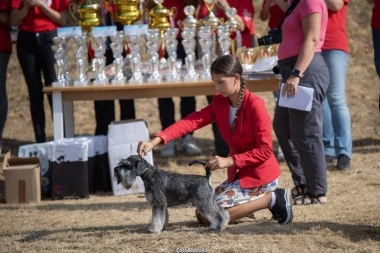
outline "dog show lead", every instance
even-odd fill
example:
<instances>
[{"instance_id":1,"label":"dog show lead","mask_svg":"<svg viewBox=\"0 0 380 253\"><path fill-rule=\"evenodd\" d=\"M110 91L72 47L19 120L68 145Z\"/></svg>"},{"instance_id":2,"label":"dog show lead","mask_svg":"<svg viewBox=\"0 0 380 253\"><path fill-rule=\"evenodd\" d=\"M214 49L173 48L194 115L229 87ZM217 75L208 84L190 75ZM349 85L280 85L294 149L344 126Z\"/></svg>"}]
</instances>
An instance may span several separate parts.
<instances>
[{"instance_id":1,"label":"dog show lead","mask_svg":"<svg viewBox=\"0 0 380 253\"><path fill-rule=\"evenodd\" d=\"M207 166L213 171L227 168L227 180L215 189L216 203L228 211L231 222L249 215L259 210L268 208L276 221L281 224L291 223L293 216L290 190L278 188L280 169L272 149L271 120L264 103L262 99L248 91L242 73L242 66L236 57L229 55L225 55L217 58L211 66L212 79L217 93L213 96L213 102L201 110L193 113L173 124L156 135L151 141L140 141L136 151L140 156L144 156L159 144L164 144L186 134L215 122L223 138L230 148L230 157L214 156L207 162ZM204 224L209 223L204 213L198 212L197 217L198 221Z\"/></svg>"}]
</instances>

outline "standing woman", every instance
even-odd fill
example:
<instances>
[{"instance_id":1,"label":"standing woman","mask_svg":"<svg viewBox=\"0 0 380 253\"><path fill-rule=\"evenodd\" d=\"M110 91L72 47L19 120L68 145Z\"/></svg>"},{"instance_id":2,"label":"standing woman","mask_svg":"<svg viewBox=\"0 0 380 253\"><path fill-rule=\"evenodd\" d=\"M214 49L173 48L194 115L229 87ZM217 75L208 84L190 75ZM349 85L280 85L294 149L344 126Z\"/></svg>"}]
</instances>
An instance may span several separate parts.
<instances>
[{"instance_id":1,"label":"standing woman","mask_svg":"<svg viewBox=\"0 0 380 253\"><path fill-rule=\"evenodd\" d=\"M6 0L2 0L4 1L0 1L0 57L0 153L1 151L1 147L2 135L7 115L8 107L8 103L6 91L6 86L7 68L12 48L11 41L9 26L9 2Z\"/></svg>"},{"instance_id":2,"label":"standing woman","mask_svg":"<svg viewBox=\"0 0 380 253\"><path fill-rule=\"evenodd\" d=\"M70 1L68 0L10 0L11 10L11 24L15 26L19 26L19 32L17 42L17 54L24 76L28 89L30 104L30 108L33 124L36 142L40 143L46 141L45 126L44 97L41 70L43 74L45 85L51 85L56 78L54 65L55 63L54 54L51 48L53 44L52 38L57 35L56 28L65 24L67 17L67 11ZM52 104L51 95L48 96L50 107Z\"/></svg>"},{"instance_id":3,"label":"standing woman","mask_svg":"<svg viewBox=\"0 0 380 253\"><path fill-rule=\"evenodd\" d=\"M276 106L273 125L278 140L291 173L295 186L292 190L293 199L298 198L295 204L305 204L326 203L327 183L326 167L322 137L323 128L322 117L322 104L329 82L329 72L321 52L324 41L328 17L328 11L324 0L295 0L288 10L282 28L282 42L279 48L279 67L284 85L280 96L292 97L296 94L298 85L314 89L314 94L311 111L308 112Z\"/></svg>"}]
</instances>

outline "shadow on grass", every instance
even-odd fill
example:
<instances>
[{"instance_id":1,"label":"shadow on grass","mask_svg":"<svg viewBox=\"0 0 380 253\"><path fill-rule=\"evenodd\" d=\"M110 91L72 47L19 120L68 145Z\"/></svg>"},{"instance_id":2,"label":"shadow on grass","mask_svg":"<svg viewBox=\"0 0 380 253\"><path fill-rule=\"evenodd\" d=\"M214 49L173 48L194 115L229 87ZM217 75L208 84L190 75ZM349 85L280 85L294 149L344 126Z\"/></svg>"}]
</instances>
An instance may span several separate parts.
<instances>
[{"instance_id":1,"label":"shadow on grass","mask_svg":"<svg viewBox=\"0 0 380 253\"><path fill-rule=\"evenodd\" d=\"M296 222L289 225L279 225L272 221L254 222L243 222L228 226L226 231L220 232L223 234L230 234L235 235L244 234L248 234L253 236L258 235L295 235L301 233L309 234L320 233L315 231L327 229L344 237L355 243L365 240L380 241L380 227L367 225L343 224L331 222ZM79 228L72 228L20 232L3 235L11 237L22 234L23 238L19 242L28 242L43 241L45 237L51 236L56 234L65 233L81 233L81 236L89 236L102 238L110 232L117 232L126 235L135 233L142 234L147 234L147 228L148 224L134 224L122 226L103 226ZM166 232L170 238L170 233L184 232L184 228L188 231L203 234L210 232L207 227L201 225L195 221L169 222Z\"/></svg>"}]
</instances>

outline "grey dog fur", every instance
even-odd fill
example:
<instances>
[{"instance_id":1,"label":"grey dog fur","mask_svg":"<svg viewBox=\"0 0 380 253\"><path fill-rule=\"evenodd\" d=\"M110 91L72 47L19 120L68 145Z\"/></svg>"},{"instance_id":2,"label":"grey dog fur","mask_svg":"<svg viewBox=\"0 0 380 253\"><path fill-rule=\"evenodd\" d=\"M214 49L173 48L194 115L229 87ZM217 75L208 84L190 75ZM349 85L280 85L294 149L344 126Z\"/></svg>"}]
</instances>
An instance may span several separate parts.
<instances>
[{"instance_id":1,"label":"grey dog fur","mask_svg":"<svg viewBox=\"0 0 380 253\"><path fill-rule=\"evenodd\" d=\"M169 216L167 208L173 206L183 204L190 202L195 206L199 213L208 219L211 222L210 229L215 230L221 230L225 229L229 221L229 216L228 212L217 204L211 184L211 172L209 168L206 168L206 176L194 175L187 175L164 171L157 168L148 163L145 159L137 155L132 155L125 159L122 159L114 169L114 173L118 184L120 183L127 189L131 188L137 176L140 176L143 181L145 188L145 197L152 207L152 221L147 231L154 233L158 233L167 228ZM205 161L195 161L189 164L190 165L197 163L205 164Z\"/></svg>"}]
</instances>

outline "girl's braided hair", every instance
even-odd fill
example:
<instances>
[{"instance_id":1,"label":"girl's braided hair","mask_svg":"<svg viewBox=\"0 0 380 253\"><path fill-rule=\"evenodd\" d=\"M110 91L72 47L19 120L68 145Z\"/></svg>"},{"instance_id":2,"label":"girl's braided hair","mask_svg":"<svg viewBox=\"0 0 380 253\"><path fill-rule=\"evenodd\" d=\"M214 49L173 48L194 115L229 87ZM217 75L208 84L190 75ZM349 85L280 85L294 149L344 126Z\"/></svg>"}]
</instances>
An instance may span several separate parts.
<instances>
[{"instance_id":1,"label":"girl's braided hair","mask_svg":"<svg viewBox=\"0 0 380 253\"><path fill-rule=\"evenodd\" d=\"M244 97L244 95L246 87L246 82L244 78L242 76L243 69L241 64L237 58L233 56L229 55L224 55L219 57L212 63L211 68L211 73L218 74L228 77L232 77L236 75L237 74L239 74L241 83L239 94L239 99L237 108L235 116L230 128L231 132L233 132L238 114L239 114L240 110Z\"/></svg>"}]
</instances>

